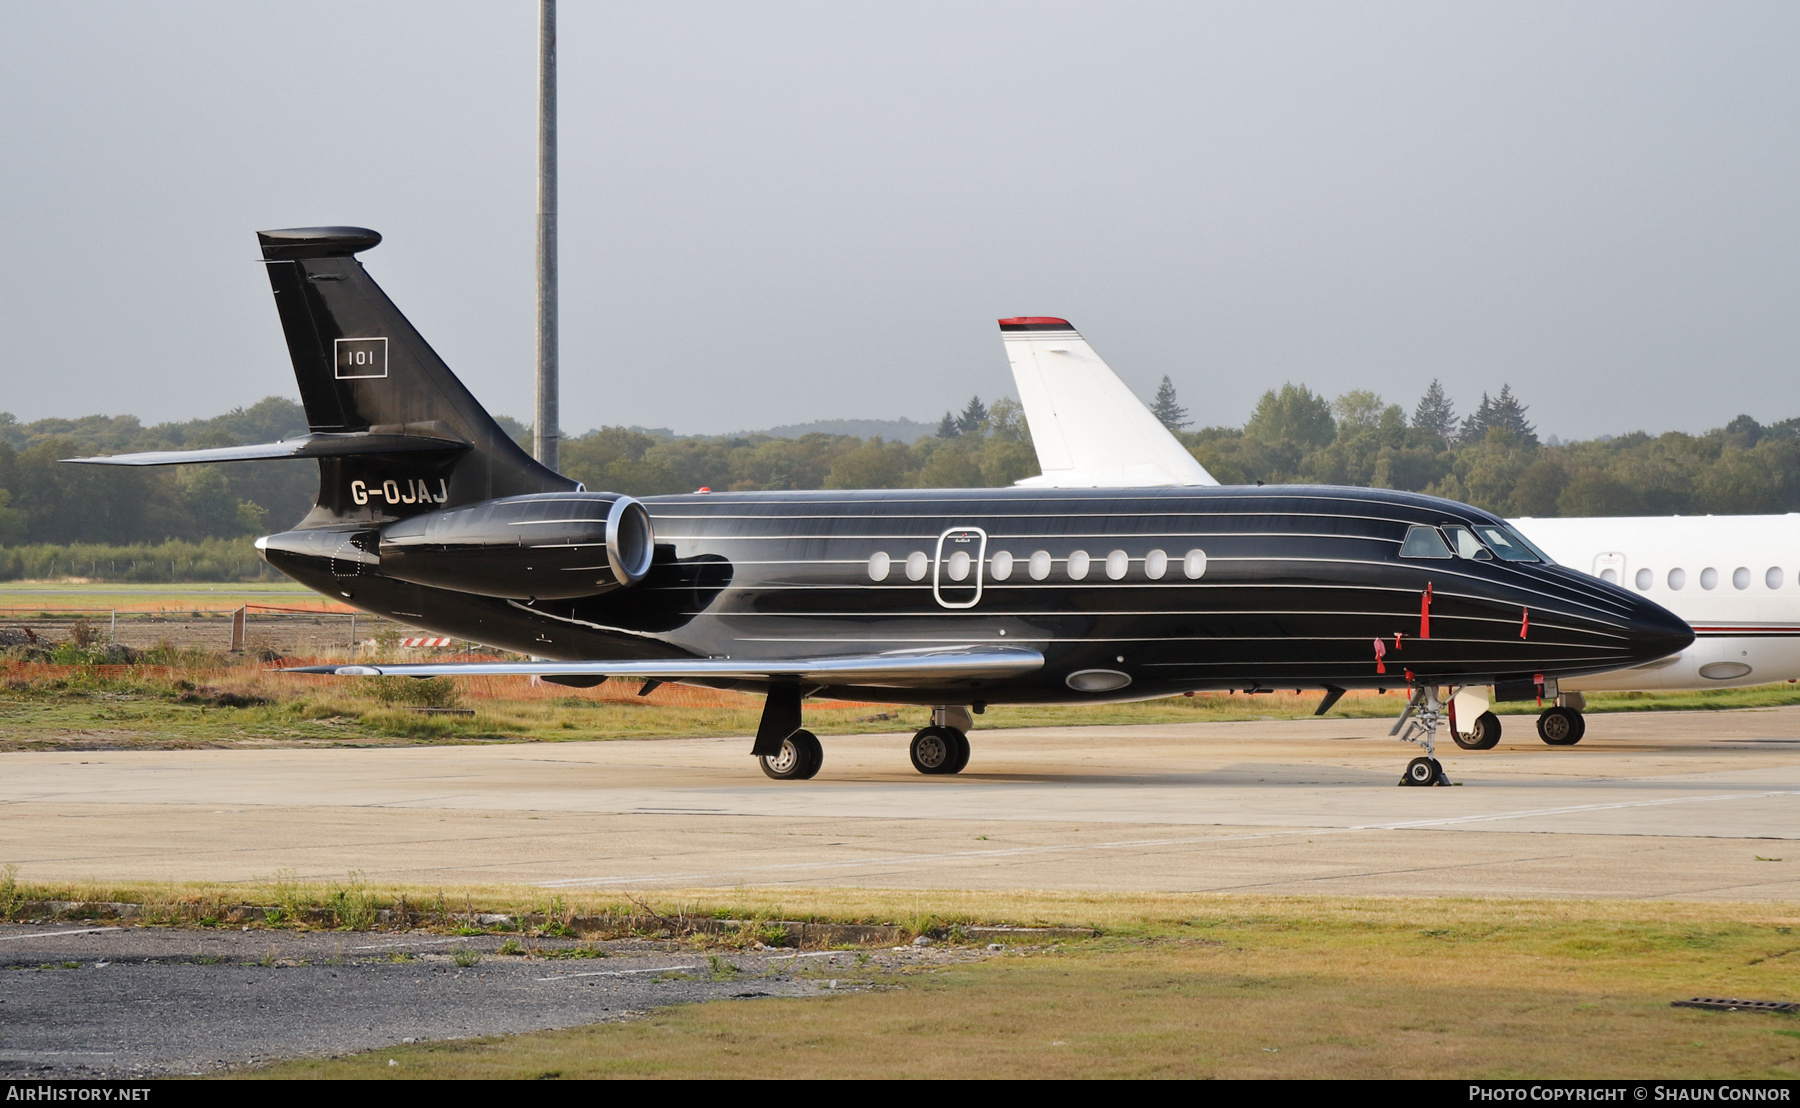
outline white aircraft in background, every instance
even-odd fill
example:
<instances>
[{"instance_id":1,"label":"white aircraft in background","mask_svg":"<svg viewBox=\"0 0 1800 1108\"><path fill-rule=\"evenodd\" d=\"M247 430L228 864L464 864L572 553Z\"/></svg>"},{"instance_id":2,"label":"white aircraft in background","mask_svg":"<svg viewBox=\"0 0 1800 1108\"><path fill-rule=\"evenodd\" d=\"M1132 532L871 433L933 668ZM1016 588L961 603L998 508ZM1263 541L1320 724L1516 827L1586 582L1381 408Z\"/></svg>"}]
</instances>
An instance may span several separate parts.
<instances>
[{"instance_id":1,"label":"white aircraft in background","mask_svg":"<svg viewBox=\"0 0 1800 1108\"><path fill-rule=\"evenodd\" d=\"M1680 653L1636 668L1545 685L1482 690L1467 690L1456 698L1456 742L1467 749L1490 749L1500 738L1500 721L1488 708L1492 701L1530 701L1547 704L1536 722L1540 738L1552 745L1574 745L1585 733L1585 692L1694 690L1800 680L1800 512L1786 515L1588 518L1526 518L1508 521L1558 563L1636 590L1687 621L1696 631L1695 643ZM1043 474L1018 483L1052 488L1135 487L1218 484L1066 321L1049 317L1025 317L1001 322L1036 325L1032 330L1004 332L1006 349Z\"/></svg>"}]
</instances>

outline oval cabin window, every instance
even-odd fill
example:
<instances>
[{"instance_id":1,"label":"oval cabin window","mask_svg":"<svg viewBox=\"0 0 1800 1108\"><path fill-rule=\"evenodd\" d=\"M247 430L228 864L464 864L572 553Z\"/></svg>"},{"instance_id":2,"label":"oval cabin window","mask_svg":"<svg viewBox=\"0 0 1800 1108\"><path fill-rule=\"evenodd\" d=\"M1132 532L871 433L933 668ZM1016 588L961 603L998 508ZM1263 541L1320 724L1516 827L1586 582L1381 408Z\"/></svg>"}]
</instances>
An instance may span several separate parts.
<instances>
[{"instance_id":1,"label":"oval cabin window","mask_svg":"<svg viewBox=\"0 0 1800 1108\"><path fill-rule=\"evenodd\" d=\"M1601 579L1611 584L1619 584L1618 571L1610 566L1602 571L1601 575Z\"/></svg>"},{"instance_id":2,"label":"oval cabin window","mask_svg":"<svg viewBox=\"0 0 1800 1108\"><path fill-rule=\"evenodd\" d=\"M1744 590L1748 588L1751 582L1751 573L1747 567L1739 567L1733 571L1732 582L1735 589Z\"/></svg>"},{"instance_id":3,"label":"oval cabin window","mask_svg":"<svg viewBox=\"0 0 1800 1108\"><path fill-rule=\"evenodd\" d=\"M1069 577L1073 580L1083 580L1088 575L1091 559L1087 552L1080 550L1076 550L1069 555L1067 561L1067 570Z\"/></svg>"},{"instance_id":4,"label":"oval cabin window","mask_svg":"<svg viewBox=\"0 0 1800 1108\"><path fill-rule=\"evenodd\" d=\"M1771 567L1766 571L1764 580L1766 587L1772 590L1781 588L1784 580L1784 575L1782 569L1778 567Z\"/></svg>"},{"instance_id":5,"label":"oval cabin window","mask_svg":"<svg viewBox=\"0 0 1800 1108\"><path fill-rule=\"evenodd\" d=\"M1641 591L1649 591L1653 584L1654 576L1651 570L1646 567L1637 571L1635 580L1637 588Z\"/></svg>"},{"instance_id":6,"label":"oval cabin window","mask_svg":"<svg viewBox=\"0 0 1800 1108\"><path fill-rule=\"evenodd\" d=\"M871 580L877 582L884 581L890 572L891 564L891 557L886 552L878 552L870 556L868 563L868 574Z\"/></svg>"},{"instance_id":7,"label":"oval cabin window","mask_svg":"<svg viewBox=\"0 0 1800 1108\"><path fill-rule=\"evenodd\" d=\"M1159 549L1150 551L1146 556L1144 563L1144 570L1147 577L1153 580L1159 580L1166 574L1168 561L1167 554Z\"/></svg>"},{"instance_id":8,"label":"oval cabin window","mask_svg":"<svg viewBox=\"0 0 1800 1108\"><path fill-rule=\"evenodd\" d=\"M1207 555L1203 550L1193 549L1186 554L1183 567L1186 577L1190 579L1200 579L1206 571L1207 565Z\"/></svg>"},{"instance_id":9,"label":"oval cabin window","mask_svg":"<svg viewBox=\"0 0 1800 1108\"><path fill-rule=\"evenodd\" d=\"M1706 590L1713 590L1718 585L1718 572L1713 567L1708 567L1703 569L1700 575L1700 583L1702 588Z\"/></svg>"},{"instance_id":10,"label":"oval cabin window","mask_svg":"<svg viewBox=\"0 0 1800 1108\"><path fill-rule=\"evenodd\" d=\"M1028 570L1030 578L1037 581L1045 580L1049 575L1052 567L1052 557L1047 551L1039 550L1032 554L1028 563Z\"/></svg>"},{"instance_id":11,"label":"oval cabin window","mask_svg":"<svg viewBox=\"0 0 1800 1108\"><path fill-rule=\"evenodd\" d=\"M1009 551L999 551L992 556L991 563L991 573L994 580L1005 581L1010 577L1013 569L1014 559Z\"/></svg>"},{"instance_id":12,"label":"oval cabin window","mask_svg":"<svg viewBox=\"0 0 1800 1108\"><path fill-rule=\"evenodd\" d=\"M955 551L947 561L947 573L951 580L960 582L968 577L971 565L970 555L965 551Z\"/></svg>"},{"instance_id":13,"label":"oval cabin window","mask_svg":"<svg viewBox=\"0 0 1800 1108\"><path fill-rule=\"evenodd\" d=\"M905 564L906 576L913 581L921 581L927 573L929 562L928 556L922 552L914 552L908 556Z\"/></svg>"},{"instance_id":14,"label":"oval cabin window","mask_svg":"<svg viewBox=\"0 0 1800 1108\"><path fill-rule=\"evenodd\" d=\"M1129 555L1124 550L1114 550L1108 554L1105 565L1108 578L1114 580L1119 580L1125 577L1129 568Z\"/></svg>"},{"instance_id":15,"label":"oval cabin window","mask_svg":"<svg viewBox=\"0 0 1800 1108\"><path fill-rule=\"evenodd\" d=\"M1669 571L1667 578L1668 587L1672 590L1680 590L1685 586L1686 580L1686 575L1684 570L1680 568L1676 568Z\"/></svg>"}]
</instances>

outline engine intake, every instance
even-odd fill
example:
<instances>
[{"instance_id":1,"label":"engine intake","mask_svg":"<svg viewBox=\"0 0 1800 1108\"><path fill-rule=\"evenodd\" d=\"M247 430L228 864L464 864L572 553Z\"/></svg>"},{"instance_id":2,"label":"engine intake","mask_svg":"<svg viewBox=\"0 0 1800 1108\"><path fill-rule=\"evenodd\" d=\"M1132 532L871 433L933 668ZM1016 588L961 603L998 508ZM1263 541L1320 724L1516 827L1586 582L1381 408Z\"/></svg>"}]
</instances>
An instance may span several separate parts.
<instances>
[{"instance_id":1,"label":"engine intake","mask_svg":"<svg viewBox=\"0 0 1800 1108\"><path fill-rule=\"evenodd\" d=\"M566 599L589 596L637 583L649 572L655 551L654 533L647 509L632 497L609 493L565 492L508 497L424 514L391 524L381 534L379 550L380 573L413 583L508 599Z\"/></svg>"}]
</instances>

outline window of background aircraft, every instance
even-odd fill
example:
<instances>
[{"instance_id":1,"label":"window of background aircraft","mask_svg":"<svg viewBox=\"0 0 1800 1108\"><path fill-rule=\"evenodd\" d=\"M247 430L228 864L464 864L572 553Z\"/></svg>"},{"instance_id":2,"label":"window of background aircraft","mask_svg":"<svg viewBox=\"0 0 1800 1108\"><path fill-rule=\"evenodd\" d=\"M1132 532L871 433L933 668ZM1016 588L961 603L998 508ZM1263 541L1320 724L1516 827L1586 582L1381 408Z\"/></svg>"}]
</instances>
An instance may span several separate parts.
<instances>
[{"instance_id":1,"label":"window of background aircraft","mask_svg":"<svg viewBox=\"0 0 1800 1108\"><path fill-rule=\"evenodd\" d=\"M1452 544L1457 557L1469 560L1490 560L1493 556L1470 529L1459 525L1446 525L1444 529Z\"/></svg>"},{"instance_id":2,"label":"window of background aircraft","mask_svg":"<svg viewBox=\"0 0 1800 1108\"><path fill-rule=\"evenodd\" d=\"M1166 553L1158 548L1151 551L1146 555L1144 565L1146 576L1153 580L1159 580L1166 574L1168 559Z\"/></svg>"},{"instance_id":3,"label":"window of background aircraft","mask_svg":"<svg viewBox=\"0 0 1800 1108\"><path fill-rule=\"evenodd\" d=\"M1124 550L1114 550L1108 554L1105 564L1105 570L1108 578L1114 580L1121 580L1128 571L1130 562L1129 555Z\"/></svg>"},{"instance_id":4,"label":"window of background aircraft","mask_svg":"<svg viewBox=\"0 0 1800 1108\"><path fill-rule=\"evenodd\" d=\"M1416 525L1410 527L1399 553L1401 558L1438 559L1447 559L1453 556L1450 549L1436 528L1427 526Z\"/></svg>"},{"instance_id":5,"label":"window of background aircraft","mask_svg":"<svg viewBox=\"0 0 1800 1108\"><path fill-rule=\"evenodd\" d=\"M869 557L868 568L868 573L871 580L878 582L885 580L890 570L891 562L890 556L884 552L877 552Z\"/></svg>"},{"instance_id":6,"label":"window of background aircraft","mask_svg":"<svg viewBox=\"0 0 1800 1108\"><path fill-rule=\"evenodd\" d=\"M1770 567L1765 574L1765 586L1771 590L1778 589L1783 585L1784 575L1782 569L1778 567Z\"/></svg>"},{"instance_id":7,"label":"window of background aircraft","mask_svg":"<svg viewBox=\"0 0 1800 1108\"><path fill-rule=\"evenodd\" d=\"M1479 524L1475 529L1492 551L1502 559L1512 561L1534 562L1539 559L1516 538L1500 527ZM1616 574L1607 580L1617 583Z\"/></svg>"},{"instance_id":8,"label":"window of background aircraft","mask_svg":"<svg viewBox=\"0 0 1800 1108\"><path fill-rule=\"evenodd\" d=\"M1040 550L1033 553L1028 562L1028 573L1033 580L1041 581L1047 578L1052 568L1052 556L1046 551Z\"/></svg>"},{"instance_id":9,"label":"window of background aircraft","mask_svg":"<svg viewBox=\"0 0 1800 1108\"><path fill-rule=\"evenodd\" d=\"M991 575L995 580L1004 581L1008 579L1012 572L1014 561L1013 555L1008 551L999 551L994 554L991 560Z\"/></svg>"},{"instance_id":10,"label":"window of background aircraft","mask_svg":"<svg viewBox=\"0 0 1800 1108\"><path fill-rule=\"evenodd\" d=\"M928 567L929 557L923 552L914 552L908 556L905 567L907 577L913 581L920 581L925 577Z\"/></svg>"},{"instance_id":11,"label":"window of background aircraft","mask_svg":"<svg viewBox=\"0 0 1800 1108\"><path fill-rule=\"evenodd\" d=\"M960 582L967 578L970 571L972 559L966 551L955 551L947 561L946 570L951 580Z\"/></svg>"},{"instance_id":12,"label":"window of background aircraft","mask_svg":"<svg viewBox=\"0 0 1800 1108\"><path fill-rule=\"evenodd\" d=\"M1711 567L1704 568L1700 575L1700 583L1702 588L1709 591L1715 589L1718 583L1718 575L1717 570Z\"/></svg>"},{"instance_id":13,"label":"window of background aircraft","mask_svg":"<svg viewBox=\"0 0 1800 1108\"><path fill-rule=\"evenodd\" d=\"M1738 567L1733 573L1732 582L1735 589L1744 590L1749 587L1751 580L1751 572L1745 567Z\"/></svg>"},{"instance_id":14,"label":"window of background aircraft","mask_svg":"<svg viewBox=\"0 0 1800 1108\"><path fill-rule=\"evenodd\" d=\"M1076 550L1069 555L1066 564L1069 577L1073 580L1084 580L1088 573L1091 561L1089 554L1083 550Z\"/></svg>"},{"instance_id":15,"label":"window of background aircraft","mask_svg":"<svg viewBox=\"0 0 1800 1108\"><path fill-rule=\"evenodd\" d=\"M1608 567L1601 572L1601 579L1611 584L1618 584L1618 573L1614 568Z\"/></svg>"},{"instance_id":16,"label":"window of background aircraft","mask_svg":"<svg viewBox=\"0 0 1800 1108\"><path fill-rule=\"evenodd\" d=\"M1653 584L1654 576L1651 570L1647 568L1642 568L1637 571L1635 579L1637 588L1641 591L1649 591Z\"/></svg>"},{"instance_id":17,"label":"window of background aircraft","mask_svg":"<svg viewBox=\"0 0 1800 1108\"><path fill-rule=\"evenodd\" d=\"M1686 575L1684 570L1680 568L1676 568L1670 570L1667 576L1667 581L1668 587L1672 590L1679 590L1683 588L1686 582Z\"/></svg>"},{"instance_id":18,"label":"window of background aircraft","mask_svg":"<svg viewBox=\"0 0 1800 1108\"><path fill-rule=\"evenodd\" d=\"M1205 574L1208 560L1205 551L1200 549L1193 549L1186 553L1184 561L1184 573L1190 579L1199 579Z\"/></svg>"}]
</instances>

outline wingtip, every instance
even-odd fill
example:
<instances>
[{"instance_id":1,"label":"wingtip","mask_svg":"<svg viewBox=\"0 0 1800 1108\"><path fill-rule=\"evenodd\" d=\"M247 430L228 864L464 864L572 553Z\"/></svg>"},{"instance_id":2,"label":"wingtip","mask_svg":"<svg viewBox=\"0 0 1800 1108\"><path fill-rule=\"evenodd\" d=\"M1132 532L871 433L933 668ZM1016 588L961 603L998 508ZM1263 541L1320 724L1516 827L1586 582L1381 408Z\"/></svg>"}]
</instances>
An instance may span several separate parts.
<instances>
[{"instance_id":1,"label":"wingtip","mask_svg":"<svg viewBox=\"0 0 1800 1108\"><path fill-rule=\"evenodd\" d=\"M1073 326L1066 320L1055 317L1011 317L998 320L1002 332L1074 330Z\"/></svg>"}]
</instances>

